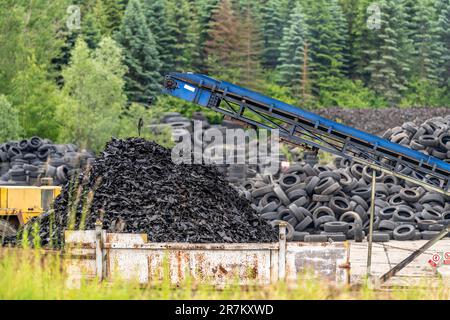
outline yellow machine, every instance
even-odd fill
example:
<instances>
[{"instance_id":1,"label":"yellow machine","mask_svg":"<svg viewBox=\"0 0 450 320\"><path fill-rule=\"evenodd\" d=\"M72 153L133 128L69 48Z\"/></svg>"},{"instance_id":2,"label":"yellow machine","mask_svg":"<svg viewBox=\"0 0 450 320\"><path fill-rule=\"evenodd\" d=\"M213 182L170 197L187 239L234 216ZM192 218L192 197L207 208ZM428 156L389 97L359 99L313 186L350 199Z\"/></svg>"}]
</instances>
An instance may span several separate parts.
<instances>
[{"instance_id":1,"label":"yellow machine","mask_svg":"<svg viewBox=\"0 0 450 320\"><path fill-rule=\"evenodd\" d=\"M50 209L50 206L55 198L61 193L61 187L57 186L0 186L0 240L2 236L13 236L17 231L18 227L26 223L32 218L40 215Z\"/></svg>"}]
</instances>

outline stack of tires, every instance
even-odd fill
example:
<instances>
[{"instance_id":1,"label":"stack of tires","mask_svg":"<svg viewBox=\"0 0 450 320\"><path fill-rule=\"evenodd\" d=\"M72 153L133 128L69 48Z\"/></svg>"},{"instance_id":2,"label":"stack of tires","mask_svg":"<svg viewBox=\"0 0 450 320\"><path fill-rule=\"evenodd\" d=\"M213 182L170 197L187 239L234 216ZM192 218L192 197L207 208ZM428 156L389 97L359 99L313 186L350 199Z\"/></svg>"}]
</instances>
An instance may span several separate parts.
<instances>
[{"instance_id":1,"label":"stack of tires","mask_svg":"<svg viewBox=\"0 0 450 320\"><path fill-rule=\"evenodd\" d=\"M243 192L263 218L271 221L284 220L289 223L291 230L291 239L301 241L318 241L354 239L360 241L369 230L369 221L372 172L370 168L336 157L333 165L311 165L307 160L293 165L286 171L273 180L260 175L245 182L242 186ZM392 175L377 173L376 177L374 241L431 239L450 223L450 199L440 194L427 191L410 182L401 180ZM433 156L450 163L450 116L429 119L420 125L409 122L389 130L382 136L391 141ZM413 174L409 168L399 168L403 174ZM442 186L442 181L435 181Z\"/></svg>"},{"instance_id":2,"label":"stack of tires","mask_svg":"<svg viewBox=\"0 0 450 320\"><path fill-rule=\"evenodd\" d=\"M70 144L55 144L50 140L37 137L33 137L19 141L11 141L0 145L0 185L8 185L23 186L40 184L42 178L53 178L53 185L61 185L67 182L70 176L73 171L83 167L95 158L94 154L86 151L79 151L77 146Z\"/></svg>"},{"instance_id":3,"label":"stack of tires","mask_svg":"<svg viewBox=\"0 0 450 320\"><path fill-rule=\"evenodd\" d=\"M362 241L369 230L371 199L371 170L358 164L352 164L345 161L337 161L339 166L310 165L304 162L293 165L285 172L272 181L269 177L259 175L254 179L248 180L242 187L242 192L253 204L254 209L267 221L284 220L290 225L289 239L296 241L342 241L348 239ZM448 198L401 181L395 177L381 173L376 178L374 237L374 242L383 242L391 240L410 240L429 239L437 234L446 226L450 224L450 203Z\"/></svg>"},{"instance_id":4,"label":"stack of tires","mask_svg":"<svg viewBox=\"0 0 450 320\"><path fill-rule=\"evenodd\" d=\"M192 162L196 164L195 159L202 159L203 163L215 164L219 172L223 173L229 182L237 184L242 184L247 179L255 177L258 172L264 172L268 165L263 161L246 161L246 164L239 160L239 154L234 146L226 144L226 129L242 129L242 126L234 122L225 119L220 125L210 124L205 116L202 112L194 112L191 120L175 112L163 114L162 123L171 127L172 131L172 137L175 142L181 141L190 136L192 140ZM213 141L206 141L205 134L208 134L208 130L218 130L222 135L222 139L224 146L222 154L216 154L214 150ZM248 153L249 148L245 148L245 159L249 159ZM272 156L283 159L282 155L277 154ZM195 128L201 128L201 131L195 131ZM196 152L201 154L196 157ZM193 125L196 121L196 127ZM234 150L234 154L230 153ZM270 159L266 159L268 163Z\"/></svg>"}]
</instances>

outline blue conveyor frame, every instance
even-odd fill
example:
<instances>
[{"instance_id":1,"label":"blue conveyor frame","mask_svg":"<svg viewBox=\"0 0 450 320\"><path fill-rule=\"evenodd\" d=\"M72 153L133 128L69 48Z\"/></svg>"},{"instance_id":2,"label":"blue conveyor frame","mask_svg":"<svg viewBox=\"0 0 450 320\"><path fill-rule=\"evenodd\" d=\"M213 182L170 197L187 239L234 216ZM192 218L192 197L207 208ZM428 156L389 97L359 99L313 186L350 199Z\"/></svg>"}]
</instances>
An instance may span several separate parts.
<instances>
[{"instance_id":1,"label":"blue conveyor frame","mask_svg":"<svg viewBox=\"0 0 450 320\"><path fill-rule=\"evenodd\" d=\"M393 175L420 185L430 190L449 195L450 177L450 164L431 156L419 152L368 133L325 118L313 113L231 83L214 79L202 74L186 73L171 73L166 76L163 92L186 101L208 108L245 123L251 126L268 129L280 129L280 138L295 145L308 146L321 149L347 159ZM247 117L249 113L253 114L252 118Z\"/></svg>"}]
</instances>

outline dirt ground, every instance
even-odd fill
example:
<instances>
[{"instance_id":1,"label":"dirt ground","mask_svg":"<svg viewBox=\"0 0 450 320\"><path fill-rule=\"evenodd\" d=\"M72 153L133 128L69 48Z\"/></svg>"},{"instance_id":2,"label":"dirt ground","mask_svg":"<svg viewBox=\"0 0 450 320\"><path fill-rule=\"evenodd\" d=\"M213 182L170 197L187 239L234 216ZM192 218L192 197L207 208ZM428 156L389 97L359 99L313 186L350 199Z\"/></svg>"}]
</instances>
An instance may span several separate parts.
<instances>
[{"instance_id":1,"label":"dirt ground","mask_svg":"<svg viewBox=\"0 0 450 320\"><path fill-rule=\"evenodd\" d=\"M312 111L327 118L359 129L373 134L380 135L385 131L390 128L401 125L405 122L411 121L419 124L430 118L438 116L444 116L450 113L450 108L441 107L443 108L391 108L369 109L353 109L331 108L325 108Z\"/></svg>"}]
</instances>

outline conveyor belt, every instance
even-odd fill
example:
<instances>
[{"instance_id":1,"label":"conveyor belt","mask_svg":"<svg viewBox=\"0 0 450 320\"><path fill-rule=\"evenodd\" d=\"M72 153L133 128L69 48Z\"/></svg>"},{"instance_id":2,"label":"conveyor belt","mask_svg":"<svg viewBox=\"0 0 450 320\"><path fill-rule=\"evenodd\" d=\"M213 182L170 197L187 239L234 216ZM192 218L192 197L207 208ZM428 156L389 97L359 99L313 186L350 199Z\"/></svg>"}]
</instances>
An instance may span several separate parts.
<instances>
[{"instance_id":1,"label":"conveyor belt","mask_svg":"<svg viewBox=\"0 0 450 320\"><path fill-rule=\"evenodd\" d=\"M330 120L315 114L239 86L227 82L216 80L201 74L183 73L172 73L166 77L164 93L168 94L213 110L256 127L271 129L279 129L281 139L296 145L308 145L337 155L412 182L431 190L449 195L450 177L450 164L433 157L345 125Z\"/></svg>"}]
</instances>

